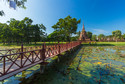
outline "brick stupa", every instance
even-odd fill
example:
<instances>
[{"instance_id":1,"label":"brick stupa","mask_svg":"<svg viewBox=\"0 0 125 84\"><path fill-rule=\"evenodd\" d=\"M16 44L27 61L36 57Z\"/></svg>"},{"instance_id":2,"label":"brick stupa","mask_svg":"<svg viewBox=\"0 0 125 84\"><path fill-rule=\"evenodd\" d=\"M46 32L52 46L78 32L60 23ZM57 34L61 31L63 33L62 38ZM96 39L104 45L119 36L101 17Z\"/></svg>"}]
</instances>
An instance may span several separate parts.
<instances>
[{"instance_id":1,"label":"brick stupa","mask_svg":"<svg viewBox=\"0 0 125 84\"><path fill-rule=\"evenodd\" d=\"M82 30L80 34L79 40L84 41L90 41L90 37L89 39L88 37L85 30L84 23L83 26Z\"/></svg>"}]
</instances>

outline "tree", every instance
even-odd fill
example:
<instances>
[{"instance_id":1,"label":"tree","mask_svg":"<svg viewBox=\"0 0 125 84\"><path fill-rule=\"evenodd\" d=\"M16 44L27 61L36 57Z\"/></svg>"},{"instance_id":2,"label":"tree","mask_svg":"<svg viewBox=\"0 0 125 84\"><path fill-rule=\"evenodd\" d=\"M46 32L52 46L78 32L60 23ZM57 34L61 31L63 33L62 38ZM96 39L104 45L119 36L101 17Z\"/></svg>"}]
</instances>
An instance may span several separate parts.
<instances>
[{"instance_id":1,"label":"tree","mask_svg":"<svg viewBox=\"0 0 125 84\"><path fill-rule=\"evenodd\" d=\"M92 39L92 32L89 32L88 30L87 34L88 38Z\"/></svg>"},{"instance_id":2,"label":"tree","mask_svg":"<svg viewBox=\"0 0 125 84\"><path fill-rule=\"evenodd\" d=\"M100 34L99 33L98 38L99 41L104 39L105 35L104 34Z\"/></svg>"},{"instance_id":3,"label":"tree","mask_svg":"<svg viewBox=\"0 0 125 84\"><path fill-rule=\"evenodd\" d=\"M59 32L55 31L51 33L47 36L49 42L50 41L55 41L59 40L58 35L57 37L58 33Z\"/></svg>"},{"instance_id":4,"label":"tree","mask_svg":"<svg viewBox=\"0 0 125 84\"><path fill-rule=\"evenodd\" d=\"M35 24L37 25L32 25L33 29L33 35L32 33L33 37L32 35L33 39L33 40L35 43L36 45L36 42L41 40L41 36L45 34L45 32L43 32L47 29L46 28L43 24Z\"/></svg>"},{"instance_id":5,"label":"tree","mask_svg":"<svg viewBox=\"0 0 125 84\"><path fill-rule=\"evenodd\" d=\"M125 39L125 33L122 35L123 39Z\"/></svg>"},{"instance_id":6,"label":"tree","mask_svg":"<svg viewBox=\"0 0 125 84\"><path fill-rule=\"evenodd\" d=\"M66 39L68 41L72 40L70 39L73 33L74 34L75 34L77 29L77 27L80 22L80 20L75 19L77 18L73 18L70 16L65 17L63 20L62 18L58 20L58 22L54 25L51 27L56 31L60 33L58 33L59 39L61 35L62 37L64 35L65 36L64 41Z\"/></svg>"},{"instance_id":7,"label":"tree","mask_svg":"<svg viewBox=\"0 0 125 84\"><path fill-rule=\"evenodd\" d=\"M113 36L111 35L109 35L105 37L108 42L113 40Z\"/></svg>"},{"instance_id":8,"label":"tree","mask_svg":"<svg viewBox=\"0 0 125 84\"><path fill-rule=\"evenodd\" d=\"M97 35L93 34L95 35L92 35L92 39L91 37L92 41L96 41L97 39Z\"/></svg>"},{"instance_id":9,"label":"tree","mask_svg":"<svg viewBox=\"0 0 125 84\"><path fill-rule=\"evenodd\" d=\"M112 35L116 38L116 43L117 41L117 40L121 38L121 31L119 30L115 30L117 31L112 31Z\"/></svg>"},{"instance_id":10,"label":"tree","mask_svg":"<svg viewBox=\"0 0 125 84\"><path fill-rule=\"evenodd\" d=\"M11 34L11 30L7 24L2 24L5 26L1 27L1 29L0 36L1 40L4 44L11 41L9 40L12 39L8 37L13 36Z\"/></svg>"},{"instance_id":11,"label":"tree","mask_svg":"<svg viewBox=\"0 0 125 84\"><path fill-rule=\"evenodd\" d=\"M47 36L49 42L50 41L66 41L65 36L64 34L58 31L53 31L52 33Z\"/></svg>"},{"instance_id":12,"label":"tree","mask_svg":"<svg viewBox=\"0 0 125 84\"><path fill-rule=\"evenodd\" d=\"M46 27L42 24L36 24L32 25L32 21L33 23L32 19L31 19L27 17L26 16L23 20L19 21L20 20L16 20L13 18L11 18L10 21L7 21L8 24L6 24L0 23L0 41L4 43L4 44L7 43L15 43L16 41L17 45L19 43L23 43L21 42L26 43L35 42L36 44L36 42L41 40L41 36L43 39L43 35L44 37L46 33L45 34Z\"/></svg>"},{"instance_id":13,"label":"tree","mask_svg":"<svg viewBox=\"0 0 125 84\"><path fill-rule=\"evenodd\" d=\"M26 9L25 4L26 1L27 3L27 0L14 0L14 2L15 2L17 7L21 8ZM5 14L3 10L0 10L0 16L6 15ZM4 0L7 1L9 3L10 0Z\"/></svg>"}]
</instances>

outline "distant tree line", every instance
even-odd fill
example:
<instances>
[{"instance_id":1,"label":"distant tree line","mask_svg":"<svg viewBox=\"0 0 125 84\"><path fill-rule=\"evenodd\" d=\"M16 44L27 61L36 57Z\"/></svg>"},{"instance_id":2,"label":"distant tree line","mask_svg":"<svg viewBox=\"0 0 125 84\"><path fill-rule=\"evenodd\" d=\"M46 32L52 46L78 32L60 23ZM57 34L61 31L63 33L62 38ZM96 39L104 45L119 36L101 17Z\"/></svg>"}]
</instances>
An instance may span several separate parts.
<instances>
[{"instance_id":1,"label":"distant tree line","mask_svg":"<svg viewBox=\"0 0 125 84\"><path fill-rule=\"evenodd\" d=\"M125 34L121 34L123 33L119 30L114 30L116 31L112 31L112 35L107 35L107 36L103 34L96 35L94 34L93 36L92 32L90 33L91 32L87 33L87 34L89 38L93 41L108 41L106 42L111 41L117 41L115 42L120 41L125 41Z\"/></svg>"},{"instance_id":2,"label":"distant tree line","mask_svg":"<svg viewBox=\"0 0 125 84\"><path fill-rule=\"evenodd\" d=\"M41 38L45 36L46 35L45 33L46 27L42 24L32 24L33 22L33 20L27 17L26 16L23 20L19 21L20 20L15 20L14 18L10 19L11 20L6 22L8 23L0 23L0 41L5 44L6 43L18 43L16 44L20 43L24 42L22 43L27 43L29 44L31 42L35 42L35 43L41 40Z\"/></svg>"}]
</instances>

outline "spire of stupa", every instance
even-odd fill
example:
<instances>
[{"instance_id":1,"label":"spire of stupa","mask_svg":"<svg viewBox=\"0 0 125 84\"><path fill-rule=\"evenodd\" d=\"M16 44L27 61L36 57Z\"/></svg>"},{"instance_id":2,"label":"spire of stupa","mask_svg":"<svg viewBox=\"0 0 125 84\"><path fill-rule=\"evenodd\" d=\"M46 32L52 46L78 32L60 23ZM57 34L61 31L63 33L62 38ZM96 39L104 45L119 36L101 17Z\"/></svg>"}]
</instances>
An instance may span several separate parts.
<instances>
[{"instance_id":1,"label":"spire of stupa","mask_svg":"<svg viewBox=\"0 0 125 84\"><path fill-rule=\"evenodd\" d=\"M85 31L84 22L83 25L82 31Z\"/></svg>"}]
</instances>

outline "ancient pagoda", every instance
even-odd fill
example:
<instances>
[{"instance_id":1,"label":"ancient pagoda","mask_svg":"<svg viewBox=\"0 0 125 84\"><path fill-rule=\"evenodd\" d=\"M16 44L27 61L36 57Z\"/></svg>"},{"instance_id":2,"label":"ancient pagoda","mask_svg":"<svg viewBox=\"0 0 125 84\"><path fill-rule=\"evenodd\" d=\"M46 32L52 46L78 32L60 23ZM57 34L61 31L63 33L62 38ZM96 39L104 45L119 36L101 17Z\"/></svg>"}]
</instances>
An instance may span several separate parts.
<instances>
[{"instance_id":1,"label":"ancient pagoda","mask_svg":"<svg viewBox=\"0 0 125 84\"><path fill-rule=\"evenodd\" d=\"M83 26L82 30L80 34L79 40L86 41L90 41L90 37L89 39L88 37L85 30L84 23Z\"/></svg>"}]
</instances>

